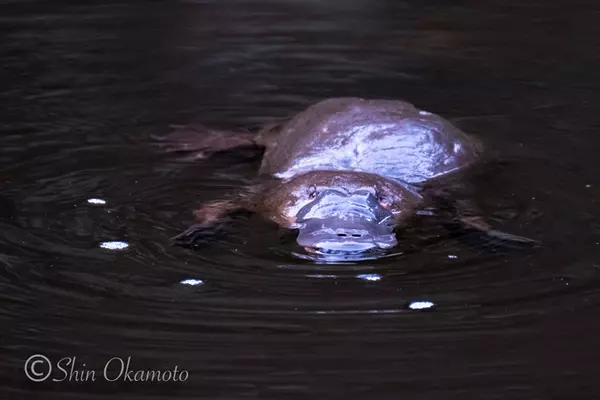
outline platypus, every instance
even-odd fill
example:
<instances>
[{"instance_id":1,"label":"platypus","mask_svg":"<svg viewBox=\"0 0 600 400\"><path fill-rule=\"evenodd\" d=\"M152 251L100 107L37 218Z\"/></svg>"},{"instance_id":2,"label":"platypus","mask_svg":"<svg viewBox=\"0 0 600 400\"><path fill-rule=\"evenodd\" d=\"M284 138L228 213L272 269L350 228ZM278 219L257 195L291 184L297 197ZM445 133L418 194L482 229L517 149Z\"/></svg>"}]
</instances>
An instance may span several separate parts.
<instances>
[{"instance_id":1,"label":"platypus","mask_svg":"<svg viewBox=\"0 0 600 400\"><path fill-rule=\"evenodd\" d=\"M332 98L315 104L286 121L266 126L256 134L219 131L193 125L178 128L164 139L170 150L191 152L204 156L238 147L251 146L265 148L258 176L273 178L233 193L228 198L205 204L194 212L199 223L174 238L179 244L188 241L201 229L216 222L227 214L241 210L260 213L283 227L300 230L296 241L309 252L336 253L360 253L388 249L397 245L396 231L407 223L424 201L424 187L471 165L479 159L483 151L482 141L466 134L441 116L419 109L406 101L353 98ZM477 229L497 238L522 242L535 242L529 239L494 230L479 216L458 213L457 218L464 226Z\"/></svg>"}]
</instances>

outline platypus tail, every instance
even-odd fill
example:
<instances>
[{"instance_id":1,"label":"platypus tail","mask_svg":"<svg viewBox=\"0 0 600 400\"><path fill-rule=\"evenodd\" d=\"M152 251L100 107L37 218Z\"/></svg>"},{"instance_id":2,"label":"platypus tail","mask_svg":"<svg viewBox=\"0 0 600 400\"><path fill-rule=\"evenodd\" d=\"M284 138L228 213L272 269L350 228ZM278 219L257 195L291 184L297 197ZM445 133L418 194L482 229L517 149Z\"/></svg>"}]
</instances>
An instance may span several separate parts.
<instances>
[{"instance_id":1,"label":"platypus tail","mask_svg":"<svg viewBox=\"0 0 600 400\"><path fill-rule=\"evenodd\" d=\"M282 126L287 120L282 120L280 121L275 121L262 126L257 135L255 141L258 146L265 147L270 143L274 142L277 135L280 133Z\"/></svg>"},{"instance_id":2,"label":"platypus tail","mask_svg":"<svg viewBox=\"0 0 600 400\"><path fill-rule=\"evenodd\" d=\"M164 136L154 136L155 143L166 152L185 153L191 153L194 158L203 158L215 153L229 150L240 147L263 147L257 142L258 134L249 132L232 132L212 129L198 124L178 126L171 126L174 130L170 133Z\"/></svg>"}]
</instances>

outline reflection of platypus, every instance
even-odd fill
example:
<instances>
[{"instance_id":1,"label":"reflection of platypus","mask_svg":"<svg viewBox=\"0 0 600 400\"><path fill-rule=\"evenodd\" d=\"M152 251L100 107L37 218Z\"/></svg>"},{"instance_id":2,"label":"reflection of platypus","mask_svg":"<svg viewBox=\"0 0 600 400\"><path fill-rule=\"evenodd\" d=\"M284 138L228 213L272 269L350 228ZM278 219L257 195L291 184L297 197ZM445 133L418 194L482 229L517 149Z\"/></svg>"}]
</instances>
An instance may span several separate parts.
<instances>
[{"instance_id":1,"label":"reflection of platypus","mask_svg":"<svg viewBox=\"0 0 600 400\"><path fill-rule=\"evenodd\" d=\"M299 229L298 243L310 251L335 252L360 252L389 248L397 244L394 230L407 222L424 198L424 183L438 182L437 178L466 167L476 160L481 151L480 143L462 132L440 116L419 110L407 102L351 98L337 98L319 102L279 126L266 128L256 135L248 133L230 134L194 127L181 128L169 136L173 150L212 153L241 146L258 146L266 148L259 173L280 179L246 189L226 199L206 204L194 213L200 222L177 237L181 242L193 238L200 228L213 223L226 214L243 209L261 213L284 227ZM459 211L457 217L464 225L505 240L526 241L530 240L493 230L478 216L467 216Z\"/></svg>"}]
</instances>

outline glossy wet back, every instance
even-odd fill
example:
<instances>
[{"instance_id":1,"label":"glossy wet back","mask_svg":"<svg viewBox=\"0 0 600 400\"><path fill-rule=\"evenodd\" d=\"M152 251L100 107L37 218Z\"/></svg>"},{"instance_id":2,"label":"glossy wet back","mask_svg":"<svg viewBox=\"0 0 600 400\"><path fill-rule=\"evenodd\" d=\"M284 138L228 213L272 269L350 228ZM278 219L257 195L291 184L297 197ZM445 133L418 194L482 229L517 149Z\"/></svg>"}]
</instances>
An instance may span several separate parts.
<instances>
[{"instance_id":1,"label":"glossy wet back","mask_svg":"<svg viewBox=\"0 0 600 400\"><path fill-rule=\"evenodd\" d=\"M479 152L480 146L476 140L468 136L440 116L417 109L409 103L395 100L365 100L357 98L338 98L320 102L299 114L283 126L278 137L268 143L261 169L261 174L272 174L285 179L312 170L351 170L372 173L412 183L418 183L454 171L472 162Z\"/></svg>"}]
</instances>

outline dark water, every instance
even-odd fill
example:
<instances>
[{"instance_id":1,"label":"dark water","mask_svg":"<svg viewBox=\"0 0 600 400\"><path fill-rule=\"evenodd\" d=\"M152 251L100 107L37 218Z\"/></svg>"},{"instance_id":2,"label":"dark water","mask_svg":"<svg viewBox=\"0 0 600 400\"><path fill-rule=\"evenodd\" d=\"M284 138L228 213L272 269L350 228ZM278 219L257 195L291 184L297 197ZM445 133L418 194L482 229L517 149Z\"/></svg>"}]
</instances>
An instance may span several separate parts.
<instances>
[{"instance_id":1,"label":"dark water","mask_svg":"<svg viewBox=\"0 0 600 400\"><path fill-rule=\"evenodd\" d=\"M599 398L598 359L600 352L600 165L597 161L600 148L600 11L595 2L445 2L263 0L243 1L116 2L85 6L80 2L4 1L1 6L0 192L0 392L3 398L186 398L231 399L249 398L456 399L591 399ZM490 151L490 162L474 171L475 197L494 226L545 242L541 248L516 248L487 241L471 233L449 235L434 223L413 227L400 238L409 252L381 260L342 265L316 264L294 257L294 236L255 216L241 215L223 225L220 233L207 235L195 250L170 246L169 239L190 224L192 208L236 189L253 177L261 156L249 150L191 163L158 153L148 143L149 136L168 132L169 125L200 121L207 125L229 129L252 128L299 111L315 101L334 96L400 98L450 118L464 130L482 138ZM111 358L130 359L132 370L186 370L185 382L128 382L123 376L112 383L103 378L103 368ZM33 383L24 376L25 359L42 353L55 364L46 382ZM61 373L55 363L68 356L78 371L94 371L96 380ZM127 241L129 248L113 252L99 247L105 241ZM432 301L433 309L413 310L408 306L415 301ZM418 241L424 232L440 234L437 240ZM90 198L104 199L104 206L87 203ZM119 373L116 362L111 365L112 379Z\"/></svg>"}]
</instances>

